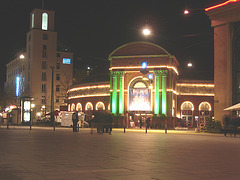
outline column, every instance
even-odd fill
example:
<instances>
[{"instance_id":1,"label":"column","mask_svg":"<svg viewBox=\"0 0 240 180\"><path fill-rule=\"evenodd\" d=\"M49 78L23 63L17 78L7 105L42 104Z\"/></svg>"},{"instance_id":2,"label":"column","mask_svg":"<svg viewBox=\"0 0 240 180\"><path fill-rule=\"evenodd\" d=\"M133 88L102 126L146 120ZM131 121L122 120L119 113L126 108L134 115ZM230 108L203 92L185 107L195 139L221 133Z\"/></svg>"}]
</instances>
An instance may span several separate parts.
<instances>
[{"instance_id":1,"label":"column","mask_svg":"<svg viewBox=\"0 0 240 180\"><path fill-rule=\"evenodd\" d=\"M166 87L167 77L167 72L169 71L165 70L163 70L161 71L162 75L162 114L165 114L166 116L167 110L167 93L166 89L167 91Z\"/></svg>"},{"instance_id":2,"label":"column","mask_svg":"<svg viewBox=\"0 0 240 180\"><path fill-rule=\"evenodd\" d=\"M155 88L155 93L154 108L154 114L159 115L160 106L159 99L159 83L160 77L159 79L160 74L160 70L156 70L154 71L155 77L155 84L154 82Z\"/></svg>"},{"instance_id":3,"label":"column","mask_svg":"<svg viewBox=\"0 0 240 180\"><path fill-rule=\"evenodd\" d=\"M120 72L119 73L119 114L123 114L124 112L124 74L126 74L122 71Z\"/></svg>"},{"instance_id":4,"label":"column","mask_svg":"<svg viewBox=\"0 0 240 180\"><path fill-rule=\"evenodd\" d=\"M110 110L112 113L112 93L113 89L112 85L113 79L113 73L114 72L110 71Z\"/></svg>"},{"instance_id":5,"label":"column","mask_svg":"<svg viewBox=\"0 0 240 180\"><path fill-rule=\"evenodd\" d=\"M112 113L115 114L117 113L117 72L113 72L112 75L112 96L111 101L112 99L111 105Z\"/></svg>"}]
</instances>

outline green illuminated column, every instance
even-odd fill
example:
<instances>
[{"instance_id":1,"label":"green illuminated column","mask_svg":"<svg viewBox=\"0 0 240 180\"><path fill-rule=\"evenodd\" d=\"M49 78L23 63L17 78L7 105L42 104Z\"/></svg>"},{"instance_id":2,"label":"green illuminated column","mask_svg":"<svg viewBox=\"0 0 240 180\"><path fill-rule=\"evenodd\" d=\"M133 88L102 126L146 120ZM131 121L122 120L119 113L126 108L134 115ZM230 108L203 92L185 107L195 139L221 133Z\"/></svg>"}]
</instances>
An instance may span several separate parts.
<instances>
[{"instance_id":1,"label":"green illuminated column","mask_svg":"<svg viewBox=\"0 0 240 180\"><path fill-rule=\"evenodd\" d=\"M113 72L112 75L112 96L111 101L112 99L111 106L112 104L111 110L112 108L112 113L115 114L117 113L117 72Z\"/></svg>"},{"instance_id":2,"label":"green illuminated column","mask_svg":"<svg viewBox=\"0 0 240 180\"><path fill-rule=\"evenodd\" d=\"M167 70L163 70L162 73L162 114L165 114L166 116L167 110L167 90L166 92L167 88L166 90L167 75Z\"/></svg>"},{"instance_id":3,"label":"green illuminated column","mask_svg":"<svg viewBox=\"0 0 240 180\"><path fill-rule=\"evenodd\" d=\"M113 91L112 87L112 83L113 79L112 76L113 78L113 73L111 70L110 75L110 110L112 113L112 89Z\"/></svg>"},{"instance_id":4,"label":"green illuminated column","mask_svg":"<svg viewBox=\"0 0 240 180\"><path fill-rule=\"evenodd\" d=\"M159 82L160 78L159 80L160 70L156 70L154 71L155 77L155 95L154 110L154 114L160 115L159 114L159 109L160 111L159 104Z\"/></svg>"},{"instance_id":5,"label":"green illuminated column","mask_svg":"<svg viewBox=\"0 0 240 180\"><path fill-rule=\"evenodd\" d=\"M119 114L123 114L124 110L124 72L119 72Z\"/></svg>"}]
</instances>

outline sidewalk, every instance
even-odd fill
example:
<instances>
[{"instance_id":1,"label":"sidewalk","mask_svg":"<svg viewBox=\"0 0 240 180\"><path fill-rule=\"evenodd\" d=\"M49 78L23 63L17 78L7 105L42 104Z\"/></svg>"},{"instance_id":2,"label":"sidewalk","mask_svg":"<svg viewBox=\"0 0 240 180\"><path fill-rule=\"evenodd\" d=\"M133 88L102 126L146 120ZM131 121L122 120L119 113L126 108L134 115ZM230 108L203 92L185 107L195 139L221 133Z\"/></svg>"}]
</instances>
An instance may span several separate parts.
<instances>
[{"instance_id":1,"label":"sidewalk","mask_svg":"<svg viewBox=\"0 0 240 180\"><path fill-rule=\"evenodd\" d=\"M201 132L198 133L193 130L167 130L167 134L183 134L202 135L208 135L223 136L223 134L213 133L209 133ZM132 128L126 128L125 131L125 133L130 133L128 132L137 133L146 133L146 129ZM32 130L34 131L34 129L42 130L46 130L53 131L53 127L36 126L32 126ZM12 125L8 127L10 128L8 129L29 129L30 131L30 126ZM148 128L147 133L156 133L165 134L165 130L161 129L149 129ZM64 130L68 131L72 131L72 127L61 127L57 126L56 128L55 126L55 131ZM113 128L112 130L113 132L124 133L124 128ZM79 128L79 131L87 133L88 131L89 133L91 132L91 128ZM0 129L7 129L7 126L5 125L0 125ZM92 128L95 129L97 128Z\"/></svg>"}]
</instances>

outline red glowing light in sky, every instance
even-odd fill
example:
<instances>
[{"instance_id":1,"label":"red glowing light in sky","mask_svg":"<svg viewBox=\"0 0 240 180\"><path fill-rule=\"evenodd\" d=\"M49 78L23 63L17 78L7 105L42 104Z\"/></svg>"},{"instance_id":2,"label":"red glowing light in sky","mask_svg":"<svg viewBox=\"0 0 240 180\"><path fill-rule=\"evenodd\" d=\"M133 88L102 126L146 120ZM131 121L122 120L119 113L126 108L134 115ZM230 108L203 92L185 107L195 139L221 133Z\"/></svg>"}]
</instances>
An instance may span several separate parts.
<instances>
[{"instance_id":1,"label":"red glowing light in sky","mask_svg":"<svg viewBox=\"0 0 240 180\"><path fill-rule=\"evenodd\" d=\"M207 11L220 7L225 5L231 3L235 2L240 1L240 0L229 0L225 2L217 5L213 6L210 7L205 9L205 11Z\"/></svg>"}]
</instances>

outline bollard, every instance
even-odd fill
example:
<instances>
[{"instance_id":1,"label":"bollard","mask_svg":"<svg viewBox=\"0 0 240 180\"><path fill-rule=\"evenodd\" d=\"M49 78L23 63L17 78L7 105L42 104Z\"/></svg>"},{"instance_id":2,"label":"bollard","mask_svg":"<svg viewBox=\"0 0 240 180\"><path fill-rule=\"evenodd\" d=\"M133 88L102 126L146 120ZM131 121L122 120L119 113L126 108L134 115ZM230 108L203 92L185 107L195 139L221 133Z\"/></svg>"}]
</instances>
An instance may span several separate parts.
<instances>
[{"instance_id":1,"label":"bollard","mask_svg":"<svg viewBox=\"0 0 240 180\"><path fill-rule=\"evenodd\" d=\"M30 118L30 130L32 130L32 120Z\"/></svg>"},{"instance_id":2,"label":"bollard","mask_svg":"<svg viewBox=\"0 0 240 180\"><path fill-rule=\"evenodd\" d=\"M9 125L8 120L7 118L7 129L9 129Z\"/></svg>"},{"instance_id":3,"label":"bollard","mask_svg":"<svg viewBox=\"0 0 240 180\"><path fill-rule=\"evenodd\" d=\"M54 129L53 127L53 131L55 131L55 121L54 119L53 125Z\"/></svg>"},{"instance_id":4,"label":"bollard","mask_svg":"<svg viewBox=\"0 0 240 180\"><path fill-rule=\"evenodd\" d=\"M126 125L124 125L124 134L126 131L125 128L126 130Z\"/></svg>"},{"instance_id":5,"label":"bollard","mask_svg":"<svg viewBox=\"0 0 240 180\"><path fill-rule=\"evenodd\" d=\"M146 134L147 132L147 125L146 127Z\"/></svg>"},{"instance_id":6,"label":"bollard","mask_svg":"<svg viewBox=\"0 0 240 180\"><path fill-rule=\"evenodd\" d=\"M78 123L78 125L77 129L78 127L77 132L79 132L79 128L80 128Z\"/></svg>"},{"instance_id":7,"label":"bollard","mask_svg":"<svg viewBox=\"0 0 240 180\"><path fill-rule=\"evenodd\" d=\"M165 134L167 134L167 124L165 124Z\"/></svg>"}]
</instances>

